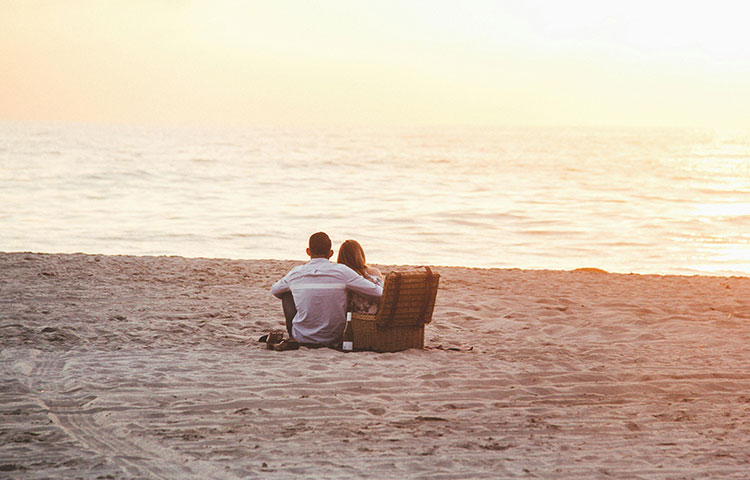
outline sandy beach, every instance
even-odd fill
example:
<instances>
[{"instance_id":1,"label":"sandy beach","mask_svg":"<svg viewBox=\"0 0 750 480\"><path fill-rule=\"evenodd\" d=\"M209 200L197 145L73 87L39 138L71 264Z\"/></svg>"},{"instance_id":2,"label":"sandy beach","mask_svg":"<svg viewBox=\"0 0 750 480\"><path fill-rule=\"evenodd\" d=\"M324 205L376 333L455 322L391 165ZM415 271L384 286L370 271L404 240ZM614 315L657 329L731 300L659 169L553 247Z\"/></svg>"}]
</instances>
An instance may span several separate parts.
<instances>
[{"instance_id":1,"label":"sandy beach","mask_svg":"<svg viewBox=\"0 0 750 480\"><path fill-rule=\"evenodd\" d=\"M280 307L268 288L298 261L7 253L0 255L0 399L0 477L12 479L403 478L599 478L644 479L747 478L750 461L750 279L738 277L627 275L595 271L539 271L432 267L442 275L433 321L425 330L426 349L383 354L368 352L344 353L328 349L273 352L257 341L259 336L282 325ZM403 267L379 265L385 271Z\"/></svg>"}]
</instances>

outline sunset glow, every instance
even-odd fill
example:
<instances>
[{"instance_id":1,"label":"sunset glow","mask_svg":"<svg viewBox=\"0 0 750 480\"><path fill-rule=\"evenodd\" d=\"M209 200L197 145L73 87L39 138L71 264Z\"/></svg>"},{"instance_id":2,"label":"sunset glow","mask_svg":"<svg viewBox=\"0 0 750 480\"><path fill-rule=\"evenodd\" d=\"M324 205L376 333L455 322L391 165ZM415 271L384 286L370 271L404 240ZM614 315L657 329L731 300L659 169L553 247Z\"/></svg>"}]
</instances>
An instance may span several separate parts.
<instances>
[{"instance_id":1,"label":"sunset glow","mask_svg":"<svg viewBox=\"0 0 750 480\"><path fill-rule=\"evenodd\" d=\"M254 124L561 125L641 125L741 127L750 126L750 33L745 24L750 9L745 2L703 2L696 6L682 2L543 2L323 1L244 2L240 1L22 1L0 0L0 60L5 68L0 80L0 119L168 123Z\"/></svg>"}]
</instances>

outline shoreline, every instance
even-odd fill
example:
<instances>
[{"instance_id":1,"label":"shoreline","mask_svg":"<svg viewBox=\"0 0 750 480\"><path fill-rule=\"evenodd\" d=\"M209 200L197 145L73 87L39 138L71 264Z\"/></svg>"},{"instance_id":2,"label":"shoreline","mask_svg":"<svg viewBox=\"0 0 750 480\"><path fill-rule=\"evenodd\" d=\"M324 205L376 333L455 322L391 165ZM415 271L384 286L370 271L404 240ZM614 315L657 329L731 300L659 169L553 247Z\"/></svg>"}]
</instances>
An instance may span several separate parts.
<instances>
[{"instance_id":1,"label":"shoreline","mask_svg":"<svg viewBox=\"0 0 750 480\"><path fill-rule=\"evenodd\" d=\"M425 330L425 346L451 348L379 354L371 352L344 353L329 349L272 352L256 339L284 322L280 306L268 289L298 261L20 253L0 253L0 415L0 470L10 478L292 478L529 478L744 478L750 457L743 447L750 441L750 279L745 277L669 276L570 271L433 267L442 277L432 320Z\"/></svg>"},{"instance_id":2,"label":"shoreline","mask_svg":"<svg viewBox=\"0 0 750 480\"><path fill-rule=\"evenodd\" d=\"M724 278L750 278L750 273L742 272L735 272L731 274L706 272L684 273L656 273L622 272L608 271L598 267L586 266L567 269L507 267L453 265L431 264L398 264L372 263L373 266L389 269L405 269L420 268L424 266L430 266L431 268L450 269L487 270L541 272L570 272L615 275L625 275L667 277L701 277ZM189 260L205 260L261 262L280 262L301 264L306 262L310 259L243 258L227 257L215 257L172 255L161 254L157 255L139 254L116 254L73 252L0 251L0 255L15 255L26 254L46 256L76 256L126 258L130 257L137 258L179 258Z\"/></svg>"}]
</instances>

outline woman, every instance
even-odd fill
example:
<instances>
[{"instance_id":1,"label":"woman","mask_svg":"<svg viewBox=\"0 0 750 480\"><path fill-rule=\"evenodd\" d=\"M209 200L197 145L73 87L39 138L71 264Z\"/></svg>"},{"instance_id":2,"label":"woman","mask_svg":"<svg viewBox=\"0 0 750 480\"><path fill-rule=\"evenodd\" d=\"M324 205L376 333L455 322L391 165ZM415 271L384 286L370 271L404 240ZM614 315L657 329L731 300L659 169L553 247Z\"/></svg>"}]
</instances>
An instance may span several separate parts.
<instances>
[{"instance_id":1,"label":"woman","mask_svg":"<svg viewBox=\"0 0 750 480\"><path fill-rule=\"evenodd\" d=\"M383 277L380 271L376 268L367 265L364 251L360 244L354 240L347 240L340 245L337 263L346 265L366 279L377 285L383 285ZM356 293L352 292L349 297L348 311L360 313L371 314L377 313L380 299L361 295Z\"/></svg>"}]
</instances>

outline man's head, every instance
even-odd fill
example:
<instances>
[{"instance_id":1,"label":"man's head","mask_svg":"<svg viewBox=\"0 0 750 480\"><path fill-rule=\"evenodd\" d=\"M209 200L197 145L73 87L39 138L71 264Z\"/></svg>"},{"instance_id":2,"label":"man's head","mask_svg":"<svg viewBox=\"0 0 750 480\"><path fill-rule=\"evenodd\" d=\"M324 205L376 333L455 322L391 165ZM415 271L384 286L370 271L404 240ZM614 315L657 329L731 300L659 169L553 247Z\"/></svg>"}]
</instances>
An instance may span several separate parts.
<instances>
[{"instance_id":1,"label":"man's head","mask_svg":"<svg viewBox=\"0 0 750 480\"><path fill-rule=\"evenodd\" d=\"M331 241L328 235L323 232L317 232L310 237L309 242L309 246L307 249L307 254L312 258L330 258L333 254L331 247Z\"/></svg>"}]
</instances>

